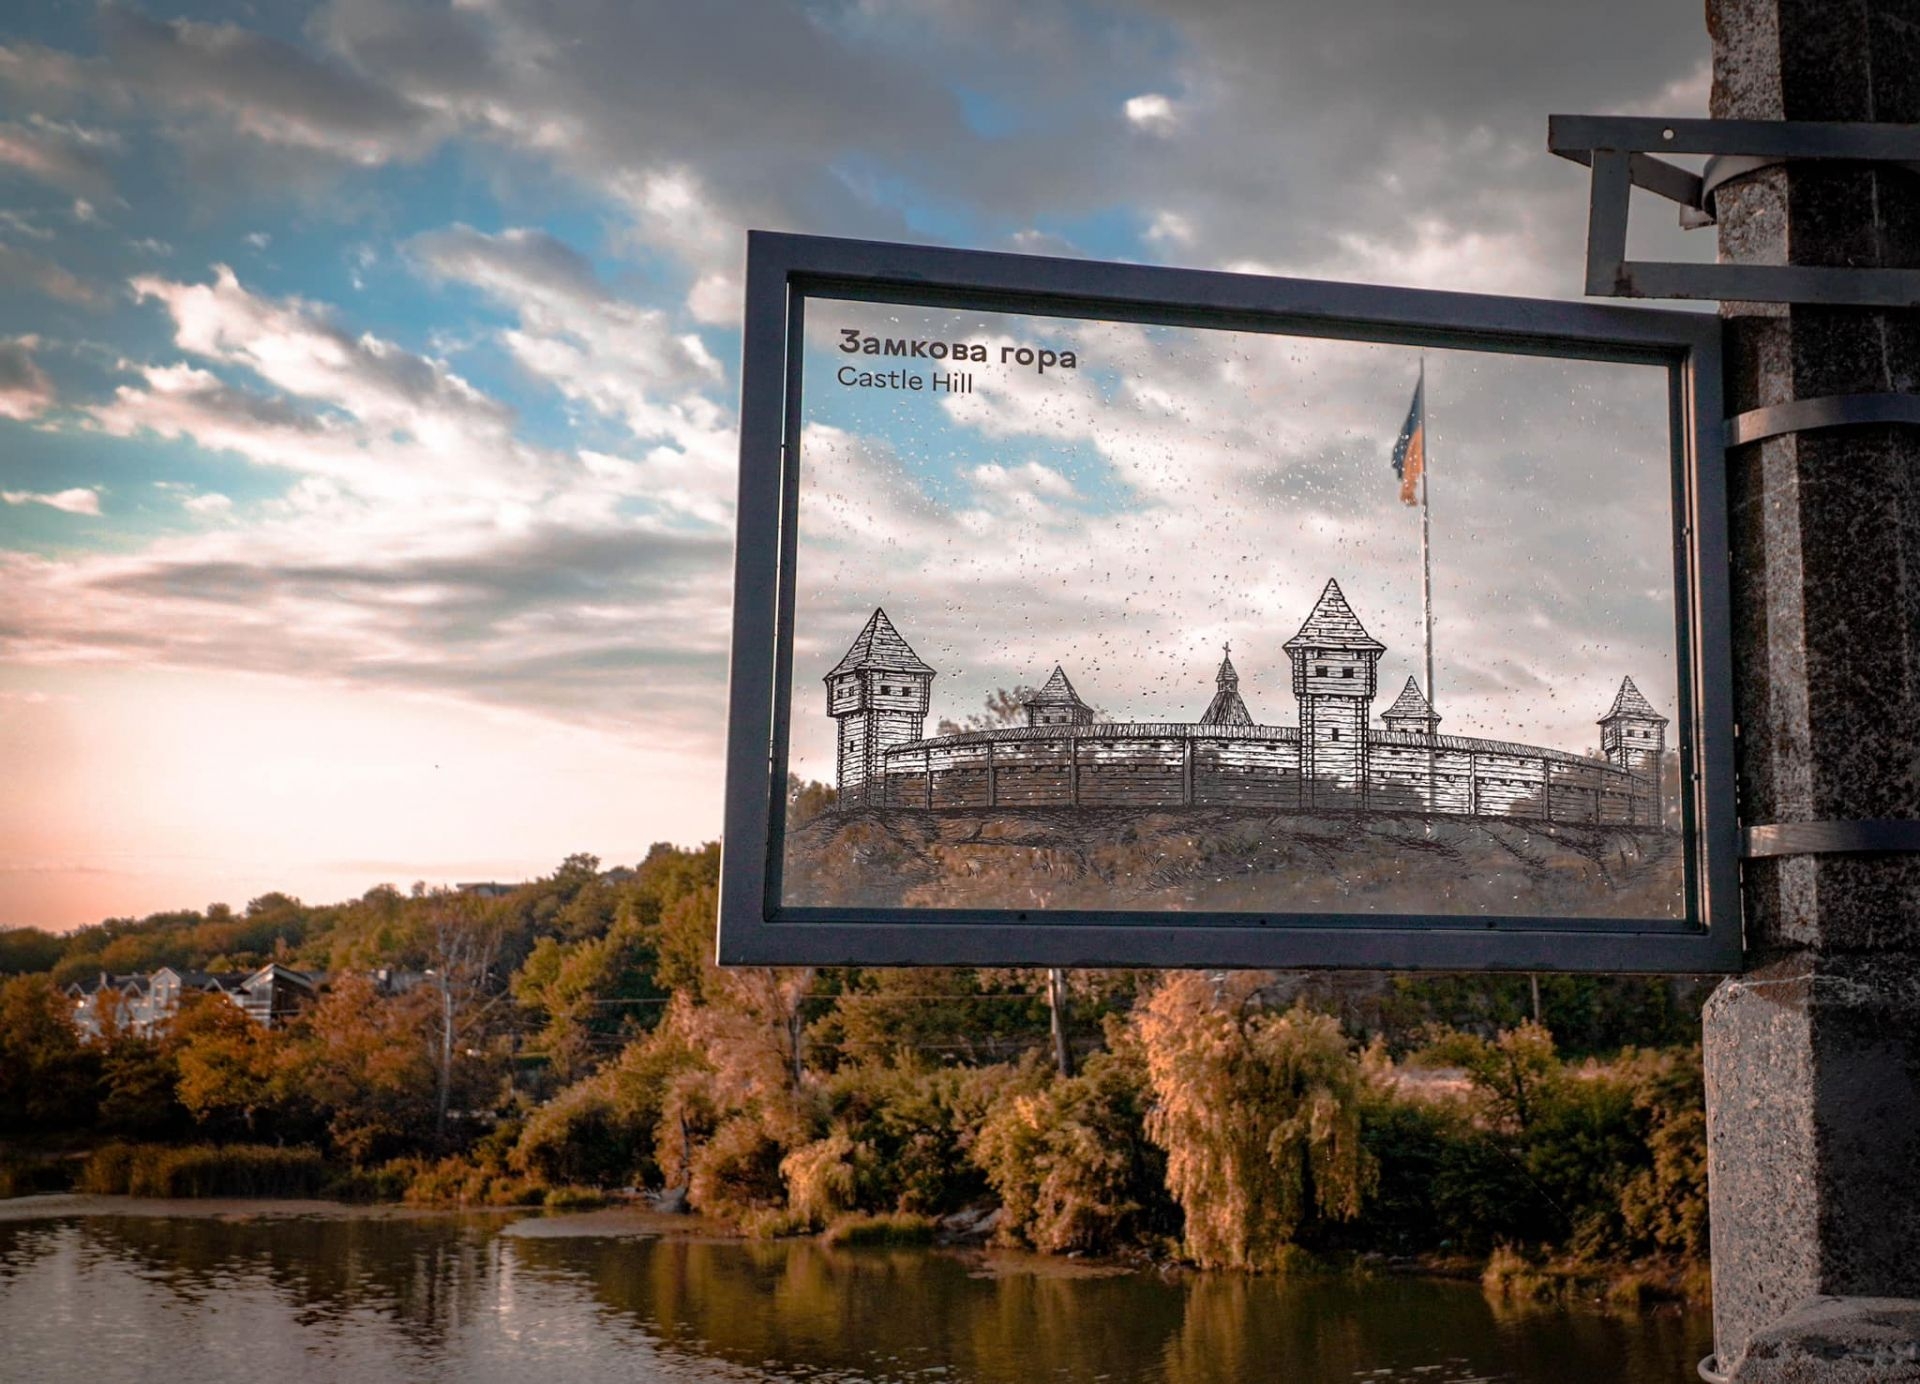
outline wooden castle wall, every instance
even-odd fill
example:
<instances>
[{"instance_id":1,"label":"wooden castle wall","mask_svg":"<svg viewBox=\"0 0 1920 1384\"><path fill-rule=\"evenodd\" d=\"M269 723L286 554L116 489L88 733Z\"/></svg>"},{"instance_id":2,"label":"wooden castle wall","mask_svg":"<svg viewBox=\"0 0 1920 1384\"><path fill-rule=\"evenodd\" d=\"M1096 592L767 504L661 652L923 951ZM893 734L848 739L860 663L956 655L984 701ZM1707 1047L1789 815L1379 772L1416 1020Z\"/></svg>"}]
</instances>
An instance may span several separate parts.
<instances>
[{"instance_id":1,"label":"wooden castle wall","mask_svg":"<svg viewBox=\"0 0 1920 1384\"><path fill-rule=\"evenodd\" d=\"M1252 734L1201 726L1152 726L1130 735L1105 727L1095 734L996 732L901 745L884 750L884 769L876 798L895 808L988 810L993 808L1235 806L1282 810L1339 809L1427 812L1628 825L1659 825L1658 805L1648 783L1603 762L1501 742L1368 732L1364 773L1344 738L1337 766L1313 782L1301 773L1300 733L1290 728L1254 728Z\"/></svg>"}]
</instances>

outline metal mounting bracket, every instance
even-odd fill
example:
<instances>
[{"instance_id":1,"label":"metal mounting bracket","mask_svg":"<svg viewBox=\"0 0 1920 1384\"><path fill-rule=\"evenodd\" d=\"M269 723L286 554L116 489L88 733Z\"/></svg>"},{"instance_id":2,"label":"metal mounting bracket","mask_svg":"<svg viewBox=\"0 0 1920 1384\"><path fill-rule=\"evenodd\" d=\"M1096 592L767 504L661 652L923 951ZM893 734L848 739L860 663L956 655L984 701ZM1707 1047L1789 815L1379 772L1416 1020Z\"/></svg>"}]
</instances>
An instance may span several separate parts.
<instances>
[{"instance_id":1,"label":"metal mounting bracket","mask_svg":"<svg viewBox=\"0 0 1920 1384\"><path fill-rule=\"evenodd\" d=\"M1724 184L1785 162L1827 160L1895 166L1920 172L1920 126L1870 123L1741 121L1550 115L1548 147L1555 154L1592 168L1585 291L1590 295L1885 307L1920 306L1920 269L1827 266L1716 264L1626 260L1630 188L1638 186L1680 204L1683 227L1713 224L1715 194ZM1709 155L1701 175L1655 157L1655 153Z\"/></svg>"}]
</instances>

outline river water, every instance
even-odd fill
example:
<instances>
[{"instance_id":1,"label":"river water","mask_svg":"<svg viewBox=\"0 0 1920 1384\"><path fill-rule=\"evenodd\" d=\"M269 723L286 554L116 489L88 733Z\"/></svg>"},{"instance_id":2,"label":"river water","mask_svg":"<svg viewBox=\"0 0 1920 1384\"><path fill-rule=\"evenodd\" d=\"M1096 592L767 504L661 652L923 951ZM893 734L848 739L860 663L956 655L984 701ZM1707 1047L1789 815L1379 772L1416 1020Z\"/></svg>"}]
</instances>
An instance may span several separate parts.
<instances>
[{"instance_id":1,"label":"river water","mask_svg":"<svg viewBox=\"0 0 1920 1384\"><path fill-rule=\"evenodd\" d=\"M386 1381L516 1384L659 1380L709 1384L798 1379L820 1384L1029 1384L1033 1381L1194 1384L1541 1381L1545 1384L1683 1384L1710 1346L1703 1314L1495 1307L1473 1284L1410 1278L1275 1280L1189 1273L1123 1272L1028 1256L939 1250L829 1250L811 1241L745 1242L687 1233L686 1222L619 1211L568 1216L428 1214L282 1203L173 1204L67 1197L0 1202L0 1378L9 1381L188 1381L192 1384L374 1384Z\"/></svg>"}]
</instances>

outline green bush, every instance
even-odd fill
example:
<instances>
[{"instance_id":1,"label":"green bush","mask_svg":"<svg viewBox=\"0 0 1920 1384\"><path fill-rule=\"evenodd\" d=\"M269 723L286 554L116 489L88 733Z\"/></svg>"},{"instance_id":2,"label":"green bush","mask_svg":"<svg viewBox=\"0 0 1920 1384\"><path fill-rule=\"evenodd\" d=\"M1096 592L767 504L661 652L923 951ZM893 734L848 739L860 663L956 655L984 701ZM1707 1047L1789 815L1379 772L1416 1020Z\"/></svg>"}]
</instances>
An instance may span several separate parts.
<instances>
[{"instance_id":1,"label":"green bush","mask_svg":"<svg viewBox=\"0 0 1920 1384\"><path fill-rule=\"evenodd\" d=\"M1708 1251L1708 1219L1704 1085L1699 1046L1639 1056L1632 1064L1635 1107L1646 1123L1647 1164L1629 1175L1620 1192L1621 1218L1631 1249L1704 1264Z\"/></svg>"},{"instance_id":2,"label":"green bush","mask_svg":"<svg viewBox=\"0 0 1920 1384\"><path fill-rule=\"evenodd\" d=\"M694 1156L689 1192L690 1203L701 1212L737 1222L753 1211L785 1207L785 1187L779 1170L787 1151L778 1137L752 1114L738 1114L724 1122Z\"/></svg>"},{"instance_id":3,"label":"green bush","mask_svg":"<svg viewBox=\"0 0 1920 1384\"><path fill-rule=\"evenodd\" d=\"M371 1168L346 1168L336 1170L326 1184L326 1195L337 1200L368 1203L398 1202L404 1199L409 1185L419 1166L419 1160L399 1159Z\"/></svg>"},{"instance_id":4,"label":"green bush","mask_svg":"<svg viewBox=\"0 0 1920 1384\"><path fill-rule=\"evenodd\" d=\"M972 1151L1006 1211L1005 1232L1043 1251L1109 1253L1174 1231L1179 1213L1167 1191L1165 1156L1143 1132L1148 1096L1146 1067L1135 1049L1093 1055L1079 1075L1009 1096L985 1123Z\"/></svg>"},{"instance_id":5,"label":"green bush","mask_svg":"<svg viewBox=\"0 0 1920 1384\"><path fill-rule=\"evenodd\" d=\"M1707 1245L1704 1103L1698 1047L1643 1053L1628 1049L1609 1062L1570 1067L1561 1061L1546 1030L1526 1023L1493 1039L1446 1034L1422 1056L1464 1065L1473 1087L1472 1120L1462 1108L1408 1114L1406 1103L1390 1097L1369 1111L1370 1128L1380 1147L1383 1204L1370 1207L1366 1221L1392 1224L1410 1240L1451 1238L1457 1247L1484 1250L1494 1241L1560 1251L1573 1264L1591 1265L1651 1255L1683 1264L1704 1261ZM1416 1189L1428 1185L1431 1216L1422 1216Z\"/></svg>"},{"instance_id":6,"label":"green bush","mask_svg":"<svg viewBox=\"0 0 1920 1384\"><path fill-rule=\"evenodd\" d=\"M844 1067L826 1084L825 1095L827 1118L855 1146L848 1160L856 1179L846 1209L876 1212L904 1211L937 1216L976 1201L988 1190L984 1171L968 1152L978 1132L1014 1082L1036 1083L1040 1079L1031 1065L1023 1078L1012 1067L930 1068L904 1062L897 1064L863 1063Z\"/></svg>"},{"instance_id":7,"label":"green bush","mask_svg":"<svg viewBox=\"0 0 1920 1384\"><path fill-rule=\"evenodd\" d=\"M598 1187L621 1187L652 1182L659 1174L652 1154L659 1111L657 1092L651 1101L637 1100L622 1088L619 1071L599 1074L566 1089L530 1114L509 1159L512 1167L530 1176L553 1183L574 1183Z\"/></svg>"}]
</instances>

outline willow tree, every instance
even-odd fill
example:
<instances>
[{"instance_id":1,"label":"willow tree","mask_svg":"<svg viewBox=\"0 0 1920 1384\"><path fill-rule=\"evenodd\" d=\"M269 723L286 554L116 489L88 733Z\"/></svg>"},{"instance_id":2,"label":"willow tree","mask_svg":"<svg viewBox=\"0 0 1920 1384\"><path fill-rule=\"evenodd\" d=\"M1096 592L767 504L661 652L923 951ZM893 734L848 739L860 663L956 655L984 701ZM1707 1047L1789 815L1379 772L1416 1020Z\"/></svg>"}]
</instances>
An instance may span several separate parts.
<instances>
[{"instance_id":1,"label":"willow tree","mask_svg":"<svg viewBox=\"0 0 1920 1384\"><path fill-rule=\"evenodd\" d=\"M1280 1014L1259 1006L1259 975L1171 974L1135 1016L1136 1029L1146 1054L1153 1105L1146 1118L1145 1131L1167 1154L1167 1186L1184 1210L1187 1253L1203 1267L1279 1269L1301 1230L1315 1219L1340 1220L1356 1217L1377 1170L1360 1143L1360 1104L1367 1077L1334 1019L1299 1007Z\"/></svg>"}]
</instances>

